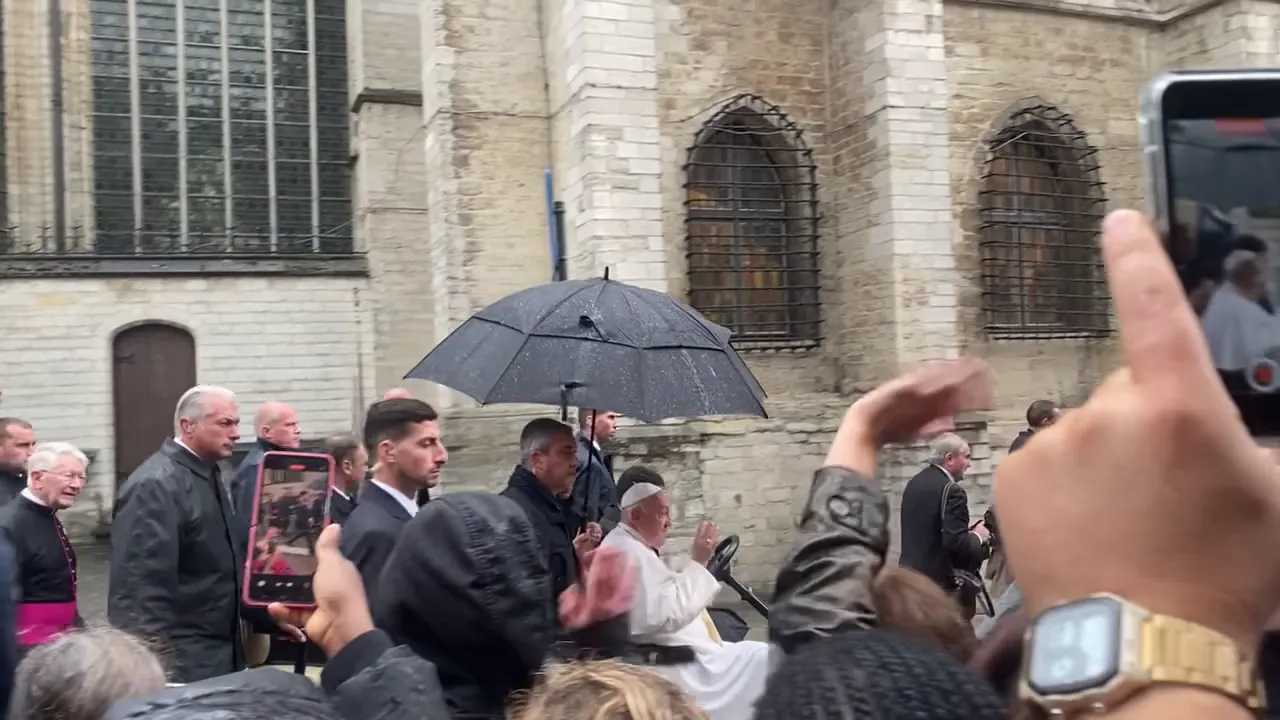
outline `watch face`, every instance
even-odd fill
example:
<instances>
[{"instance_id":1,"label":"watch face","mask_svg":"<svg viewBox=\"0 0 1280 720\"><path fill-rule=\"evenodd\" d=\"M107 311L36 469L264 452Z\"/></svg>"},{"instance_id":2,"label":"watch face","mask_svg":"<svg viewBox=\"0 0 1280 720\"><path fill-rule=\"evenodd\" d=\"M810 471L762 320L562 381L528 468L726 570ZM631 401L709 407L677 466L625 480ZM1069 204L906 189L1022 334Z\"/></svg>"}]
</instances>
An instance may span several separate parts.
<instances>
[{"instance_id":1,"label":"watch face","mask_svg":"<svg viewBox=\"0 0 1280 720\"><path fill-rule=\"evenodd\" d=\"M1030 655L1027 666L1027 683L1039 695L1061 695L1097 688L1107 683L1118 674L1122 612L1121 604L1109 598L1089 598L1045 611L1034 624L1029 645Z\"/></svg>"}]
</instances>

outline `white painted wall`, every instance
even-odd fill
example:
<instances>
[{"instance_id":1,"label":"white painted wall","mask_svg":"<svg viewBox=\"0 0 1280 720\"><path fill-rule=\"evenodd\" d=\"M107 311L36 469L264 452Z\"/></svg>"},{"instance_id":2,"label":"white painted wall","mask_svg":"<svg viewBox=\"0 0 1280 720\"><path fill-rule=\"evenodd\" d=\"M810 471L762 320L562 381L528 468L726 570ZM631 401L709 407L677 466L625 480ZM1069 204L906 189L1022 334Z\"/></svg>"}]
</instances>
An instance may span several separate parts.
<instances>
[{"instance_id":1,"label":"white painted wall","mask_svg":"<svg viewBox=\"0 0 1280 720\"><path fill-rule=\"evenodd\" d=\"M21 417L33 423L38 441L67 441L98 454L85 492L67 516L69 530L84 532L110 511L113 498L114 442L112 338L119 329L151 320L183 326L195 337L198 383L225 385L239 395L243 438L252 437L252 415L258 403L271 399L287 402L297 410L304 437L311 438L351 429L374 397L372 320L365 297L368 281L362 278L215 277L207 278L91 278L0 281L0 295L5 299L0 317L0 415Z\"/></svg>"}]
</instances>

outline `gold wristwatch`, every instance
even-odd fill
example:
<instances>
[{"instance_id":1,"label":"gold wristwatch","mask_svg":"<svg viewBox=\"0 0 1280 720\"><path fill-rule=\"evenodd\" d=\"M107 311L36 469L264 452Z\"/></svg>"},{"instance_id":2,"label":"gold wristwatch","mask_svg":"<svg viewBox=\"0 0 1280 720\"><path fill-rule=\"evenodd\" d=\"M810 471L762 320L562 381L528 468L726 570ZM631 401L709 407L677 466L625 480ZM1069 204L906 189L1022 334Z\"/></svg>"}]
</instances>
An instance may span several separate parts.
<instances>
[{"instance_id":1,"label":"gold wristwatch","mask_svg":"<svg viewBox=\"0 0 1280 720\"><path fill-rule=\"evenodd\" d=\"M1154 684L1180 684L1216 691L1254 710L1265 706L1265 697L1253 660L1226 636L1197 624L1157 614L1111 594L1098 594L1052 607L1039 615L1026 634L1020 697L1059 717L1101 712L1117 707L1139 691Z\"/></svg>"}]
</instances>

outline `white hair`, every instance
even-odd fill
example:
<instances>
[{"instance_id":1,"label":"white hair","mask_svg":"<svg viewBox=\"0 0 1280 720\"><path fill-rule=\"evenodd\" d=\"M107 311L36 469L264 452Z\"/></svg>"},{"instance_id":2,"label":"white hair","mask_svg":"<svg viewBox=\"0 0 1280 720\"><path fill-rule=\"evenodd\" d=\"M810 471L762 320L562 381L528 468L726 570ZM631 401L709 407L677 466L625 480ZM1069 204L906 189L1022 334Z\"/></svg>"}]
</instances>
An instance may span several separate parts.
<instances>
[{"instance_id":1,"label":"white hair","mask_svg":"<svg viewBox=\"0 0 1280 720\"><path fill-rule=\"evenodd\" d=\"M208 412L208 397L218 397L234 402L236 397L233 392L223 387L210 385L198 385L186 391L181 397L176 405L174 419L174 431L177 436L181 431L180 422L184 419L200 419Z\"/></svg>"},{"instance_id":2,"label":"white hair","mask_svg":"<svg viewBox=\"0 0 1280 720\"><path fill-rule=\"evenodd\" d=\"M1247 264L1256 264L1260 259L1257 254L1251 251L1242 249L1238 249L1231 252L1225 259L1223 263L1223 270L1225 275L1232 275L1238 270Z\"/></svg>"},{"instance_id":3,"label":"white hair","mask_svg":"<svg viewBox=\"0 0 1280 720\"><path fill-rule=\"evenodd\" d=\"M933 464L942 464L945 460L947 455L959 453L968 447L968 443L957 434L948 432L939 435L932 440L929 447L929 462Z\"/></svg>"},{"instance_id":4,"label":"white hair","mask_svg":"<svg viewBox=\"0 0 1280 720\"><path fill-rule=\"evenodd\" d=\"M77 460L83 469L87 469L89 461L86 455L72 444L63 442L49 442L38 444L28 460L27 469L29 475L37 471L44 471L51 470L61 458L69 456Z\"/></svg>"}]
</instances>

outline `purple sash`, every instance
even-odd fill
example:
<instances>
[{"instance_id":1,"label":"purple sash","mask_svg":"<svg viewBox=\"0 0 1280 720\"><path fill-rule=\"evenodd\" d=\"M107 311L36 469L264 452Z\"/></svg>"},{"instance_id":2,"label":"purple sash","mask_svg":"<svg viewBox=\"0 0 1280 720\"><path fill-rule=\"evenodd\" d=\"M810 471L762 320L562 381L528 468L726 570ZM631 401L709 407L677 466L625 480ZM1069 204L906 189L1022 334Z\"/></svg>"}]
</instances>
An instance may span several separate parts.
<instances>
[{"instance_id":1,"label":"purple sash","mask_svg":"<svg viewBox=\"0 0 1280 720\"><path fill-rule=\"evenodd\" d=\"M28 647L46 642L75 624L77 613L78 576L65 533L59 520L54 516L53 521L63 552L71 582L72 600L64 602L41 602L19 603L16 608L15 621L17 632L17 642L19 646Z\"/></svg>"},{"instance_id":2,"label":"purple sash","mask_svg":"<svg viewBox=\"0 0 1280 720\"><path fill-rule=\"evenodd\" d=\"M76 602L18 603L16 610L17 641L20 646L31 646L46 642L74 625L76 614Z\"/></svg>"}]
</instances>

